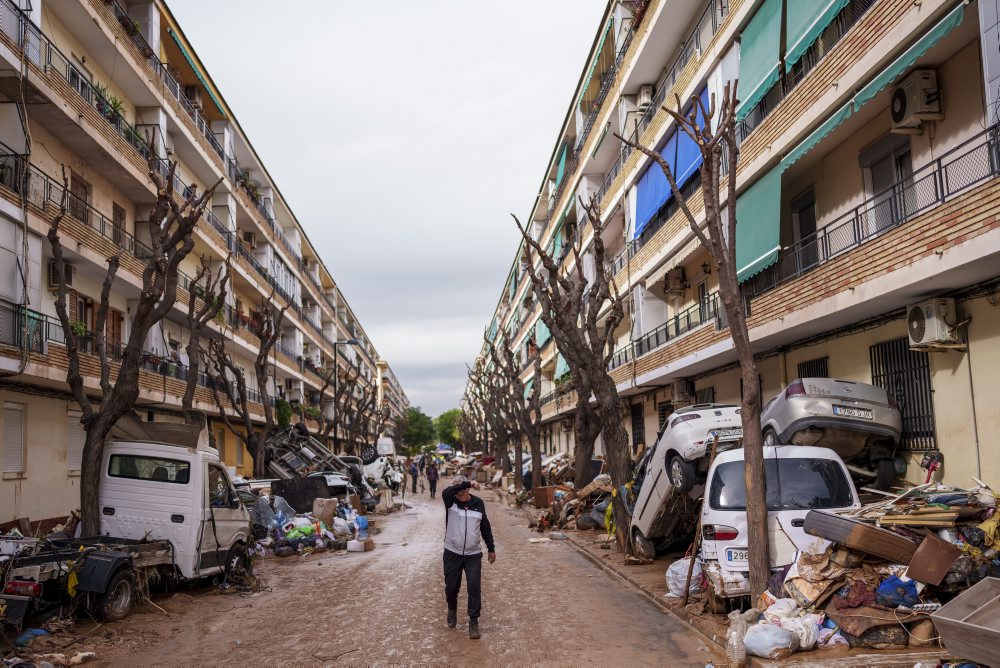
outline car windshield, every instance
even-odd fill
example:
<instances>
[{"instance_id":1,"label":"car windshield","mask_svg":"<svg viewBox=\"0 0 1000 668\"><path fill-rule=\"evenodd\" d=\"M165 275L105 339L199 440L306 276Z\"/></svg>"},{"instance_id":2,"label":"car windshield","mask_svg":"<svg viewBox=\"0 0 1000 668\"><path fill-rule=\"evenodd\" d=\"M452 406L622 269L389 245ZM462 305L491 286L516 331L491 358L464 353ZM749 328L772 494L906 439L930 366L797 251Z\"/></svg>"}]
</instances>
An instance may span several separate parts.
<instances>
[{"instance_id":1,"label":"car windshield","mask_svg":"<svg viewBox=\"0 0 1000 668\"><path fill-rule=\"evenodd\" d=\"M835 460L807 458L789 458L785 459L769 459L765 461L765 479L767 491L768 511L803 509L839 508L850 506L853 502L850 484L840 465ZM732 461L717 466L712 482L709 498L710 507L719 510L746 510L746 492L744 482L744 461Z\"/></svg>"}]
</instances>

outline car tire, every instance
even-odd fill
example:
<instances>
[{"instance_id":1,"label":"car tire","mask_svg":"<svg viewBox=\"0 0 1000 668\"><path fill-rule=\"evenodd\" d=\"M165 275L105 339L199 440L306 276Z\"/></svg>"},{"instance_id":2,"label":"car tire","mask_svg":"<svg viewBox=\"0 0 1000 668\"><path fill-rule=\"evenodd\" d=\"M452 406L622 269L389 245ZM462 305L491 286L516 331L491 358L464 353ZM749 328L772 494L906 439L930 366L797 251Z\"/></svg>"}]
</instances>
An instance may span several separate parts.
<instances>
[{"instance_id":1,"label":"car tire","mask_svg":"<svg viewBox=\"0 0 1000 668\"><path fill-rule=\"evenodd\" d=\"M679 492L684 493L689 491L694 487L696 474L695 468L694 464L684 459L679 454L672 454L668 464L668 470L670 482Z\"/></svg>"},{"instance_id":2,"label":"car tire","mask_svg":"<svg viewBox=\"0 0 1000 668\"><path fill-rule=\"evenodd\" d=\"M634 528L632 534L632 543L637 555L641 558L652 560L656 558L656 547L653 542L646 538L638 528Z\"/></svg>"},{"instance_id":3,"label":"car tire","mask_svg":"<svg viewBox=\"0 0 1000 668\"><path fill-rule=\"evenodd\" d=\"M872 488L882 491L888 490L892 485L895 479L895 461L890 457L885 459L881 459L876 462L876 477Z\"/></svg>"},{"instance_id":4,"label":"car tire","mask_svg":"<svg viewBox=\"0 0 1000 668\"><path fill-rule=\"evenodd\" d=\"M707 582L705 591L706 611L712 614L728 614L728 603L726 599L718 594L711 578L706 578Z\"/></svg>"},{"instance_id":5,"label":"car tire","mask_svg":"<svg viewBox=\"0 0 1000 668\"><path fill-rule=\"evenodd\" d=\"M225 564L225 574L227 579L232 580L241 581L251 574L252 570L252 561L249 553L245 545L241 543L237 543L232 546L227 554Z\"/></svg>"},{"instance_id":6,"label":"car tire","mask_svg":"<svg viewBox=\"0 0 1000 668\"><path fill-rule=\"evenodd\" d=\"M135 582L131 572L124 566L114 573L109 581L104 593L98 595L95 600L94 611L96 617L102 622L117 621L125 618L131 610L137 597L137 592Z\"/></svg>"},{"instance_id":7,"label":"car tire","mask_svg":"<svg viewBox=\"0 0 1000 668\"><path fill-rule=\"evenodd\" d=\"M364 446L361 451L361 457L364 465L368 465L374 462L378 457L378 453L375 446L370 444Z\"/></svg>"},{"instance_id":8,"label":"car tire","mask_svg":"<svg viewBox=\"0 0 1000 668\"><path fill-rule=\"evenodd\" d=\"M778 438L777 434L773 428L768 427L763 430L763 446L771 446L778 445Z\"/></svg>"}]
</instances>

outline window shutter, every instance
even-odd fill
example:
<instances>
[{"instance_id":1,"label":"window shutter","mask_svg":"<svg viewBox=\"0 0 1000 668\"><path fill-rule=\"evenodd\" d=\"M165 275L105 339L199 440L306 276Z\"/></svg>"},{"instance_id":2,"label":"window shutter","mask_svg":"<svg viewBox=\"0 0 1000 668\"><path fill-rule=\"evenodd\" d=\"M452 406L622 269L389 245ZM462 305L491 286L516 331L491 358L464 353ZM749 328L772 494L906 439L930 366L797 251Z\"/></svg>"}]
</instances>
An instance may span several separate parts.
<instances>
[{"instance_id":1,"label":"window shutter","mask_svg":"<svg viewBox=\"0 0 1000 668\"><path fill-rule=\"evenodd\" d=\"M71 321L80 321L80 316L78 306L77 294L72 291L67 291L66 299L67 299L69 307L69 317Z\"/></svg>"},{"instance_id":2,"label":"window shutter","mask_svg":"<svg viewBox=\"0 0 1000 668\"><path fill-rule=\"evenodd\" d=\"M80 421L81 416L78 412L72 411L68 411L66 421L67 467L69 471L79 471L82 467L83 451L86 438L86 433Z\"/></svg>"},{"instance_id":3,"label":"window shutter","mask_svg":"<svg viewBox=\"0 0 1000 668\"><path fill-rule=\"evenodd\" d=\"M4 403L3 412L3 446L2 469L4 473L22 473L25 469L23 407L19 404Z\"/></svg>"}]
</instances>

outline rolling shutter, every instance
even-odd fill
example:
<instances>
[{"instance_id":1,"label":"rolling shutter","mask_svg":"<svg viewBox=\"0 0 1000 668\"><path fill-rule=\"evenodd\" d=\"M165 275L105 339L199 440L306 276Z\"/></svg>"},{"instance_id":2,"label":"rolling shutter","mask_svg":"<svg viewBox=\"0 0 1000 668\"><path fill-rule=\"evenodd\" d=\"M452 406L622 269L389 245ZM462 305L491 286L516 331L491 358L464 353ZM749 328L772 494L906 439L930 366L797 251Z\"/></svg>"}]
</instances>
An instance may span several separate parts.
<instances>
[{"instance_id":1,"label":"rolling shutter","mask_svg":"<svg viewBox=\"0 0 1000 668\"><path fill-rule=\"evenodd\" d=\"M80 471L82 467L83 451L86 438L86 433L80 421L81 416L79 412L73 411L67 412L66 425L67 467L69 471Z\"/></svg>"},{"instance_id":2,"label":"rolling shutter","mask_svg":"<svg viewBox=\"0 0 1000 668\"><path fill-rule=\"evenodd\" d=\"M5 403L3 410L3 446L2 469L3 473L21 473L25 471L24 424L24 415L23 406L19 404Z\"/></svg>"}]
</instances>

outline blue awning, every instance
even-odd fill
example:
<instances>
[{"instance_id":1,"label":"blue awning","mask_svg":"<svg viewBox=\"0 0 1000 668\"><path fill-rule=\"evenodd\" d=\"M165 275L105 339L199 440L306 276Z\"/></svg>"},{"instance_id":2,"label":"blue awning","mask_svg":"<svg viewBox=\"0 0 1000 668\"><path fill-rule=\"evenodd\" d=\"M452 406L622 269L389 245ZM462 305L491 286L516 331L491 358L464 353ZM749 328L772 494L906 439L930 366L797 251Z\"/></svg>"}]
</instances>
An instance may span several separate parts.
<instances>
[{"instance_id":1,"label":"blue awning","mask_svg":"<svg viewBox=\"0 0 1000 668\"><path fill-rule=\"evenodd\" d=\"M659 164L653 161L647 168L637 185L636 202L636 215L634 237L638 237L651 220L655 217L660 209L672 196L670 185ZM660 150L660 154L670 167L672 172L676 175L677 157L676 153L677 145L677 136L675 132L667 141L664 147Z\"/></svg>"},{"instance_id":2,"label":"blue awning","mask_svg":"<svg viewBox=\"0 0 1000 668\"><path fill-rule=\"evenodd\" d=\"M675 178L678 188L682 188L700 167L703 161L701 151L693 139L680 129L677 133L677 147L676 170ZM699 94L702 103L707 111L709 105L707 85ZM705 119L699 108L698 115L699 124L705 124Z\"/></svg>"}]
</instances>

